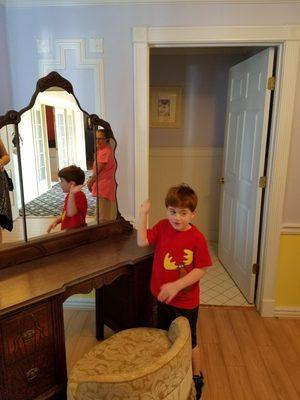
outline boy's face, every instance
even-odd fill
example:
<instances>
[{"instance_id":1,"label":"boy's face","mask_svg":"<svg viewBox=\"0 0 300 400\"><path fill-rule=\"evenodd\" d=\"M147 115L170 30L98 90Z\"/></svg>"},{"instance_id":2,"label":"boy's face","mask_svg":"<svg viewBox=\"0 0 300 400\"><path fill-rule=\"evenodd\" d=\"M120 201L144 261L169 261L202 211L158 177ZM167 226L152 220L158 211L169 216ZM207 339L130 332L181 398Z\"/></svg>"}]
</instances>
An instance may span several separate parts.
<instances>
[{"instance_id":1,"label":"boy's face","mask_svg":"<svg viewBox=\"0 0 300 400\"><path fill-rule=\"evenodd\" d=\"M62 189L64 193L68 193L70 190L71 184L72 186L73 181L67 182L64 178L60 178L60 183L61 189Z\"/></svg>"},{"instance_id":2,"label":"boy's face","mask_svg":"<svg viewBox=\"0 0 300 400\"><path fill-rule=\"evenodd\" d=\"M189 229L190 227L190 223L196 214L189 209L187 208L179 208L170 206L168 207L167 208L167 216L170 223L175 230L180 231L185 231Z\"/></svg>"}]
</instances>

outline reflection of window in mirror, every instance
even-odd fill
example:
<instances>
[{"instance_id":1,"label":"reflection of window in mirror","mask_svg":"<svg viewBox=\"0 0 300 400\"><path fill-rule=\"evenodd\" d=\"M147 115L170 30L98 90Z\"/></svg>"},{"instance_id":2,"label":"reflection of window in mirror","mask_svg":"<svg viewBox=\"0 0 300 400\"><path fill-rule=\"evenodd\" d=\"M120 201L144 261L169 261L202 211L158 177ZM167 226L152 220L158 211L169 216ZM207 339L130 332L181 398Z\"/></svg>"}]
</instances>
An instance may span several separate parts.
<instances>
[{"instance_id":1,"label":"reflection of window in mirror","mask_svg":"<svg viewBox=\"0 0 300 400\"><path fill-rule=\"evenodd\" d=\"M23 143L21 147L21 157L27 228L29 239L38 236L46 234L49 226L62 215L66 194L61 187L58 171L66 167L74 164L82 169L85 173L85 181L90 174L89 169L91 162L87 157L87 152L86 137L86 122L87 117L80 109L74 97L66 92L59 90L48 90L38 94L33 108L22 114L19 126L19 131L23 139ZM88 209L86 223L95 223L94 218L96 206L96 202L85 186L82 190L86 195L88 204ZM50 232L57 232L61 230L60 223ZM90 136L93 143L93 135L90 131Z\"/></svg>"}]
</instances>

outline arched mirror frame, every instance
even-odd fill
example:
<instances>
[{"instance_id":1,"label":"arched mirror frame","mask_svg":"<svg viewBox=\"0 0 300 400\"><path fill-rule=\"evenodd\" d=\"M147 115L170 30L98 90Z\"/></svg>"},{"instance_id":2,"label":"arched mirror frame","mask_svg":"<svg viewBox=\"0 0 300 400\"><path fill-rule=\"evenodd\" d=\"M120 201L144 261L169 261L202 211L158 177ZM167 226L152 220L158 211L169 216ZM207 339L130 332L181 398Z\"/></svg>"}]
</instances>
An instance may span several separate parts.
<instances>
[{"instance_id":1,"label":"arched mirror frame","mask_svg":"<svg viewBox=\"0 0 300 400\"><path fill-rule=\"evenodd\" d=\"M96 131L100 126L105 129L107 137L114 141L114 155L117 145L110 124L106 121L100 118L95 114L90 114L83 109L74 93L72 84L58 73L53 71L46 76L37 81L36 88L28 106L19 111L9 110L4 116L0 116L0 129L7 125L14 125L15 141L17 152L19 175L24 237L25 243L18 243L0 251L0 269L4 268L37 258L52 254L71 248L99 240L110 236L116 234L128 231L132 229L131 224L122 217L118 208L118 201L116 195L117 214L116 219L99 224L99 211L97 206L97 225L89 226L60 233L49 237L44 236L28 240L26 226L26 216L24 198L20 144L20 137L18 127L22 114L31 109L35 103L37 96L48 89L55 88L65 91L73 96L79 108L89 120L89 125L93 131L95 150L95 135ZM116 191L118 185L116 181Z\"/></svg>"}]
</instances>

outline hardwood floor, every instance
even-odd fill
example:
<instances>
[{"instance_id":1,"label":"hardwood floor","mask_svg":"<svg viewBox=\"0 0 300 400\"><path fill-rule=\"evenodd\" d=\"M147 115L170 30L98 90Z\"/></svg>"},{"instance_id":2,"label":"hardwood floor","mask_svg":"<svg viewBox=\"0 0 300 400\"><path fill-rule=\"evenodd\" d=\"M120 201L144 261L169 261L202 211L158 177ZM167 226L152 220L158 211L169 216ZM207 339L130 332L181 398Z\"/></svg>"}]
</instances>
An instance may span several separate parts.
<instances>
[{"instance_id":1,"label":"hardwood floor","mask_svg":"<svg viewBox=\"0 0 300 400\"><path fill-rule=\"evenodd\" d=\"M202 368L205 376L205 386L201 400L300 400L300 319L262 318L254 308L234 307L202 306L200 310L200 315L198 327L198 338L200 347ZM95 336L95 320L93 311L83 311L66 309L64 313L68 371L80 357L97 343ZM112 333L108 328L105 335L108 336Z\"/></svg>"}]
</instances>

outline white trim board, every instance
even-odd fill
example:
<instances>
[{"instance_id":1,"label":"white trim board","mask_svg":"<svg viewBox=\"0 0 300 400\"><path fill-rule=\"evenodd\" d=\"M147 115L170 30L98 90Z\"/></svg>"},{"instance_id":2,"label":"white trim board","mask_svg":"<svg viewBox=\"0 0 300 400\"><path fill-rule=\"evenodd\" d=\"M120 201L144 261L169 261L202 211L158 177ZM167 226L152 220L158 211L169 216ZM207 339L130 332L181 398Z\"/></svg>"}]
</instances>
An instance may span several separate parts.
<instances>
[{"instance_id":1,"label":"white trim board","mask_svg":"<svg viewBox=\"0 0 300 400\"><path fill-rule=\"evenodd\" d=\"M300 235L300 224L294 224L290 223L292 224L287 224L282 226L281 233L283 235Z\"/></svg>"},{"instance_id":2,"label":"white trim board","mask_svg":"<svg viewBox=\"0 0 300 400\"><path fill-rule=\"evenodd\" d=\"M283 317L300 318L300 307L294 307L280 306L276 306L274 310L274 316L277 317Z\"/></svg>"},{"instance_id":3,"label":"white trim board","mask_svg":"<svg viewBox=\"0 0 300 400\"><path fill-rule=\"evenodd\" d=\"M164 156L173 157L185 157L192 158L196 157L197 158L201 157L205 158L218 157L222 157L223 153L223 148L213 147L150 147L149 151L150 157L166 157Z\"/></svg>"},{"instance_id":4,"label":"white trim board","mask_svg":"<svg viewBox=\"0 0 300 400\"><path fill-rule=\"evenodd\" d=\"M151 5L163 5L167 4L174 5L200 5L223 4L294 4L300 4L300 0L0 0L0 3L9 7L35 7L44 6L82 6L105 5L144 5L142 4Z\"/></svg>"},{"instance_id":5,"label":"white trim board","mask_svg":"<svg viewBox=\"0 0 300 400\"><path fill-rule=\"evenodd\" d=\"M260 256L261 269L258 279L258 287L256 301L256 307L263 316L273 316L275 304L275 283L281 230L282 226L282 215L289 154L289 148L291 135L300 41L300 25L293 26L230 26L186 27L134 27L133 32L134 60L134 103L135 133L135 215L138 215L139 204L148 197L149 181L149 67L150 47L164 47L179 46L183 47L202 46L212 47L223 46L277 46L278 56L276 71L277 83L275 88L270 140L270 153L268 163L267 174L269 178L265 194L264 215ZM286 108L291 111L286 114Z\"/></svg>"}]
</instances>

